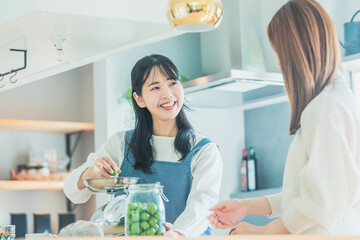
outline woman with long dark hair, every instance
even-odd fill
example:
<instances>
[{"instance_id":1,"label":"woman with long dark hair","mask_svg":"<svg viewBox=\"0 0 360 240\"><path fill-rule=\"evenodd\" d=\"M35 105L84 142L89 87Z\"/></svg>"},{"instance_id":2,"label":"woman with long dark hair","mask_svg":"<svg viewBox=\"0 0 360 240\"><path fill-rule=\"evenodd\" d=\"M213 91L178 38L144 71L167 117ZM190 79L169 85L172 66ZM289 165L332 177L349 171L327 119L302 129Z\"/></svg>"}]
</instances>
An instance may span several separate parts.
<instances>
[{"instance_id":1,"label":"woman with long dark hair","mask_svg":"<svg viewBox=\"0 0 360 240\"><path fill-rule=\"evenodd\" d=\"M174 225L167 228L167 234L180 235L191 237L211 234L209 223L206 218L209 208L218 201L219 191L221 182L222 162L220 154L216 144L193 130L184 112L184 94L178 70L171 60L161 55L151 55L140 59L133 68L131 74L131 79L133 96L132 100L136 118L135 129L130 131L116 133L95 153L89 155L87 162L72 172L66 181L64 190L68 198L77 204L87 201L92 193L86 189L82 179L101 177L107 177L120 166L120 176L137 177L141 178L142 183L153 183L160 182L164 187L164 192L170 202L165 202L166 221Z\"/></svg>"},{"instance_id":2,"label":"woman with long dark hair","mask_svg":"<svg viewBox=\"0 0 360 240\"><path fill-rule=\"evenodd\" d=\"M335 28L329 16L320 4L314 0L289 0L273 17L267 29L270 42L277 55L276 62L280 65L291 109L291 117L289 130L290 134L296 134L288 152L283 180L282 193L254 199L235 199L223 201L211 209L214 213L209 218L210 222L217 228L225 229L231 227L231 234L310 234L333 235L360 235L360 120L357 103L354 95L348 85L346 78L340 68L340 49ZM267 215L271 217L280 217L265 226L255 226L244 222L234 225L248 214Z\"/></svg>"}]
</instances>

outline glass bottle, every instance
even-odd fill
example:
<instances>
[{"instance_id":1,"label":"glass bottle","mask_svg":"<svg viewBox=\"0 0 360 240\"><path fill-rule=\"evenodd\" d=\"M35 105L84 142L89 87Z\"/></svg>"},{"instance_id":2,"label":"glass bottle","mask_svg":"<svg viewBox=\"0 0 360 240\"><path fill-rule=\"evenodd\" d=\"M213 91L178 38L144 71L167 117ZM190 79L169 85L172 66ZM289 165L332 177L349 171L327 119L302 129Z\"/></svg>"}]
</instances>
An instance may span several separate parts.
<instances>
[{"instance_id":1,"label":"glass bottle","mask_svg":"<svg viewBox=\"0 0 360 240\"><path fill-rule=\"evenodd\" d=\"M245 147L242 151L242 157L240 169L241 179L241 191L244 192L248 191L248 184L247 177L248 179L247 169L248 153L246 148Z\"/></svg>"},{"instance_id":2,"label":"glass bottle","mask_svg":"<svg viewBox=\"0 0 360 240\"><path fill-rule=\"evenodd\" d=\"M125 232L126 236L146 235L150 236L155 235L161 235L166 231L163 225L165 221L165 210L162 198L166 201L169 201L163 193L163 186L160 185L160 183L152 183L150 184L140 184L130 185L128 189L127 208L127 213L125 216Z\"/></svg>"},{"instance_id":3,"label":"glass bottle","mask_svg":"<svg viewBox=\"0 0 360 240\"><path fill-rule=\"evenodd\" d=\"M257 160L255 156L255 151L254 147L250 147L249 150L249 158L247 164L248 183L248 190L251 191L257 190Z\"/></svg>"}]
</instances>

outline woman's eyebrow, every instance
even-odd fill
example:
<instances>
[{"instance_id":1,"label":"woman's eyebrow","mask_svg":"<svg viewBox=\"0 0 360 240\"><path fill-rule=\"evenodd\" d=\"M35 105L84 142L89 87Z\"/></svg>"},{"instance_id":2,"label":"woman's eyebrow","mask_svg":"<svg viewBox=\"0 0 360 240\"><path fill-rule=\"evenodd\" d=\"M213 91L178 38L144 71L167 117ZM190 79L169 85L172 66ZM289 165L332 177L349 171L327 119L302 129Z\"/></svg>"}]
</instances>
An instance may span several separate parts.
<instances>
[{"instance_id":1,"label":"woman's eyebrow","mask_svg":"<svg viewBox=\"0 0 360 240\"><path fill-rule=\"evenodd\" d=\"M149 87L153 85L155 85L159 83L160 82L155 81L151 83L147 86Z\"/></svg>"}]
</instances>

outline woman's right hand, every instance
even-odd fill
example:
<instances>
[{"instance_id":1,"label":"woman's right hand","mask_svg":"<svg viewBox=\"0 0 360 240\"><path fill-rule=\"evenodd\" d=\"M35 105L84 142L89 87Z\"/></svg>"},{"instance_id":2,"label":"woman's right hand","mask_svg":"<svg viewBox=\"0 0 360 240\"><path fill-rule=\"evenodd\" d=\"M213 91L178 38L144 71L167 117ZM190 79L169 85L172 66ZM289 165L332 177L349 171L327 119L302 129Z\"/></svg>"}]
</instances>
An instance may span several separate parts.
<instances>
[{"instance_id":1,"label":"woman's right hand","mask_svg":"<svg viewBox=\"0 0 360 240\"><path fill-rule=\"evenodd\" d=\"M96 178L113 176L114 171L118 171L119 174L121 172L120 171L113 160L108 157L103 156L103 157L98 158L94 164L90 167L85 170L80 177L77 185L79 189L81 189L85 188L85 185L82 180L85 179L92 178Z\"/></svg>"},{"instance_id":2,"label":"woman's right hand","mask_svg":"<svg viewBox=\"0 0 360 240\"><path fill-rule=\"evenodd\" d=\"M208 218L211 224L217 229L226 229L236 224L248 214L247 207L243 200L233 199L228 199L230 200L225 200L216 205L210 209L209 210L214 212L208 217Z\"/></svg>"}]
</instances>

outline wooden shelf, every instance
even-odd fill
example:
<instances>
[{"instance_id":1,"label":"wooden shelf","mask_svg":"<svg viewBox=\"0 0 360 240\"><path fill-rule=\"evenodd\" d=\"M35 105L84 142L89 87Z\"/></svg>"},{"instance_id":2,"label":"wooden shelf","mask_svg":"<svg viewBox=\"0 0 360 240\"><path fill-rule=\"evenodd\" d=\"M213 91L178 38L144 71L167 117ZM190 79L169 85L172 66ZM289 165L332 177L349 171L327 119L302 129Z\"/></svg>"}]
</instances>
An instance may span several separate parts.
<instances>
[{"instance_id":1,"label":"wooden shelf","mask_svg":"<svg viewBox=\"0 0 360 240\"><path fill-rule=\"evenodd\" d=\"M0 119L0 130L5 131L18 131L37 132L60 133L65 133L65 134L83 131L90 132L94 131L94 123L80 122L55 121L51 121L29 120L5 119L4 119Z\"/></svg>"},{"instance_id":2,"label":"wooden shelf","mask_svg":"<svg viewBox=\"0 0 360 240\"><path fill-rule=\"evenodd\" d=\"M64 181L30 181L10 180L3 180L1 181L0 182L0 190L12 190L10 191L19 190L27 190L58 191L63 191Z\"/></svg>"}]
</instances>

